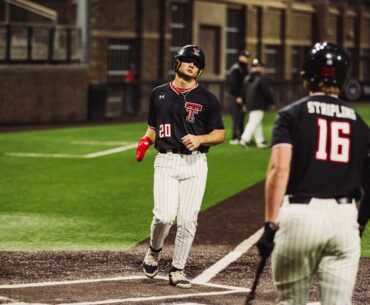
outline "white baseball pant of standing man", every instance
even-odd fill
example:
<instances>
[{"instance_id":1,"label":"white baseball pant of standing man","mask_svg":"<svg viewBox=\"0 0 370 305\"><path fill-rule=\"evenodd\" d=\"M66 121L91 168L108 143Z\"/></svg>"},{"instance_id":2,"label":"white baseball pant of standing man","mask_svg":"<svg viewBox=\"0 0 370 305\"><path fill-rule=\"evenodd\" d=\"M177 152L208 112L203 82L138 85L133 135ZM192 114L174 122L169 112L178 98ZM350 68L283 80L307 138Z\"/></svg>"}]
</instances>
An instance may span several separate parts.
<instances>
[{"instance_id":1,"label":"white baseball pant of standing man","mask_svg":"<svg viewBox=\"0 0 370 305\"><path fill-rule=\"evenodd\" d=\"M255 137L255 140L257 144L266 142L263 134L263 130L262 123L264 116L264 111L262 110L251 110L249 116L248 123L247 123L244 131L241 137L242 141L246 142L250 142L253 136Z\"/></svg>"},{"instance_id":2,"label":"white baseball pant of standing man","mask_svg":"<svg viewBox=\"0 0 370 305\"><path fill-rule=\"evenodd\" d=\"M172 265L179 269L184 269L192 244L196 229L197 223L197 217L205 191L208 167L206 154L195 152L190 155L171 154L163 154L159 153L156 157L154 166L155 170L154 175L154 215L151 227L151 232L150 243L154 249L161 249L171 227L177 215L177 231Z\"/></svg>"}]
</instances>

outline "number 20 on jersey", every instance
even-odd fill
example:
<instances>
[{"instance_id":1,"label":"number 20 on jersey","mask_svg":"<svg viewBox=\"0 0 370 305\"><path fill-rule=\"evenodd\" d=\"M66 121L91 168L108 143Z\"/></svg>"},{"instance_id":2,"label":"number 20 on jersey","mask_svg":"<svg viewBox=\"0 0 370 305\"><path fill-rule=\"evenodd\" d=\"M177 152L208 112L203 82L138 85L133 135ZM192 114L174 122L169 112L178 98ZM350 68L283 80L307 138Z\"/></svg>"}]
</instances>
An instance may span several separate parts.
<instances>
[{"instance_id":1,"label":"number 20 on jersey","mask_svg":"<svg viewBox=\"0 0 370 305\"><path fill-rule=\"evenodd\" d=\"M159 138L171 137L171 124L161 124L159 127Z\"/></svg>"}]
</instances>

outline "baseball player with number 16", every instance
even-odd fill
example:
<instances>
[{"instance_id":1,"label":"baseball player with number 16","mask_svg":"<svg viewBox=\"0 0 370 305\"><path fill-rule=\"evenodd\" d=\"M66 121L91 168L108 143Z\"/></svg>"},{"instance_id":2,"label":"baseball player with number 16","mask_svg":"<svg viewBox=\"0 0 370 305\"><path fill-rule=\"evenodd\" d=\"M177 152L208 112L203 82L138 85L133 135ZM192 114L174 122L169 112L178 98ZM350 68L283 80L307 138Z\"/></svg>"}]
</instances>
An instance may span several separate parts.
<instances>
[{"instance_id":1,"label":"baseball player with number 16","mask_svg":"<svg viewBox=\"0 0 370 305\"><path fill-rule=\"evenodd\" d=\"M315 44L309 51L301 72L304 86L310 94L279 111L273 130L272 141L272 150L265 185L265 230L257 245L261 256L266 258L272 253L272 263L273 279L278 292L279 305L303 305L307 303L312 276L317 273L320 290L321 305L350 305L359 263L360 253L359 228L357 222L358 213L356 203L360 196L363 183L367 156L369 128L356 111L341 101L338 96L349 71L350 59L346 51L338 45L324 42Z\"/></svg>"},{"instance_id":2,"label":"baseball player with number 16","mask_svg":"<svg viewBox=\"0 0 370 305\"><path fill-rule=\"evenodd\" d=\"M179 50L175 57L175 80L153 89L150 99L148 126L145 136L139 141L136 153L136 160L141 161L150 145L154 143L158 153L155 158L154 169L154 215L151 226L150 245L143 262L143 269L146 276L152 278L158 273L160 254L166 237L174 220L177 219L177 230L172 265L169 275L169 284L181 288L191 288L191 283L185 276L184 269L193 241L197 224L197 218L205 190L207 175L207 159L206 155L210 146L222 143L225 138L225 131L217 98L196 81L205 67L205 57L202 50L194 45L186 45Z\"/></svg>"}]
</instances>

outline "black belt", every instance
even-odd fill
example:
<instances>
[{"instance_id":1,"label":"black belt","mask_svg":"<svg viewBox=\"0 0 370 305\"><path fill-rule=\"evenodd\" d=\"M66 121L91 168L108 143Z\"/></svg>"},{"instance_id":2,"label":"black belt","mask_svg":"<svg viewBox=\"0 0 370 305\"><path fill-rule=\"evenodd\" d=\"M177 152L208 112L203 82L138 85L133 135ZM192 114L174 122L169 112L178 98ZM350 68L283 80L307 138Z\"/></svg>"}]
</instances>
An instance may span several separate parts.
<instances>
[{"instance_id":1,"label":"black belt","mask_svg":"<svg viewBox=\"0 0 370 305\"><path fill-rule=\"evenodd\" d=\"M289 203L296 204L309 204L311 200L313 197L301 195L289 195L288 197ZM351 197L334 197L336 198L332 198L339 204L350 204L353 202L353 198ZM331 198L326 198L327 199L331 199Z\"/></svg>"},{"instance_id":2,"label":"black belt","mask_svg":"<svg viewBox=\"0 0 370 305\"><path fill-rule=\"evenodd\" d=\"M170 149L158 149L158 152L166 154L167 153L180 154L190 155L194 153L201 153L201 151L190 151L186 149L182 148L172 148Z\"/></svg>"}]
</instances>

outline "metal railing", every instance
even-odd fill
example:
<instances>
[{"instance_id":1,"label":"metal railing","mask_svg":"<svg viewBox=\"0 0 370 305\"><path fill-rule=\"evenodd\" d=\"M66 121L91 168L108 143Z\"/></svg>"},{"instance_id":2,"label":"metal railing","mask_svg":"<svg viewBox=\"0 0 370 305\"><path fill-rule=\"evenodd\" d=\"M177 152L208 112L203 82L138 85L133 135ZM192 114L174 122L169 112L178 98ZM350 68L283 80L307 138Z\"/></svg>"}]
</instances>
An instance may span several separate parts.
<instances>
[{"instance_id":1,"label":"metal railing","mask_svg":"<svg viewBox=\"0 0 370 305\"><path fill-rule=\"evenodd\" d=\"M27 0L3 0L5 1L7 6L12 5L16 6L34 14L38 15L53 21L53 22L57 22L58 18L58 12L54 10L47 7L31 1ZM7 11L8 7L6 7ZM9 11L5 13L7 14Z\"/></svg>"},{"instance_id":2,"label":"metal railing","mask_svg":"<svg viewBox=\"0 0 370 305\"><path fill-rule=\"evenodd\" d=\"M71 26L48 24L11 23L0 23L0 64L15 64L19 63L26 64L40 64L51 63L56 64L61 63L65 64L72 63L80 62L80 51L79 40L80 32L78 28Z\"/></svg>"}]
</instances>

